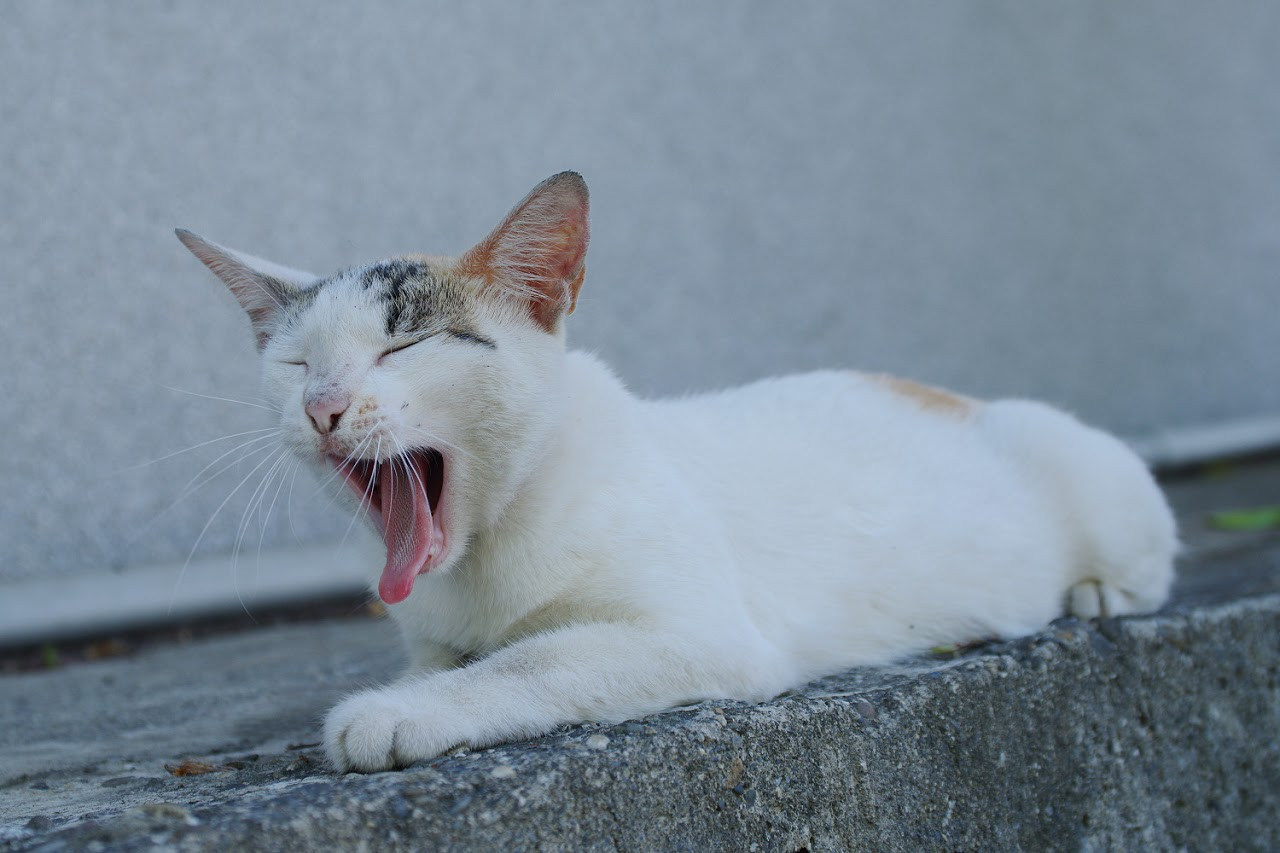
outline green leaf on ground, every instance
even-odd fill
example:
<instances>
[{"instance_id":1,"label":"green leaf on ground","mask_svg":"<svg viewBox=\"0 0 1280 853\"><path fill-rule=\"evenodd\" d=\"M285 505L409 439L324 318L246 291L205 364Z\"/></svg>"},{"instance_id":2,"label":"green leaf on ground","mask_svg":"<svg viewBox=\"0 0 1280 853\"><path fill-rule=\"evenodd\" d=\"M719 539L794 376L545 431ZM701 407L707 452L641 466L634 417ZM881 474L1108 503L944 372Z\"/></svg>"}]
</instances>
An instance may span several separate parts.
<instances>
[{"instance_id":1,"label":"green leaf on ground","mask_svg":"<svg viewBox=\"0 0 1280 853\"><path fill-rule=\"evenodd\" d=\"M1273 528L1280 528L1280 505L1217 512L1210 515L1210 524L1219 529L1235 531L1255 531Z\"/></svg>"}]
</instances>

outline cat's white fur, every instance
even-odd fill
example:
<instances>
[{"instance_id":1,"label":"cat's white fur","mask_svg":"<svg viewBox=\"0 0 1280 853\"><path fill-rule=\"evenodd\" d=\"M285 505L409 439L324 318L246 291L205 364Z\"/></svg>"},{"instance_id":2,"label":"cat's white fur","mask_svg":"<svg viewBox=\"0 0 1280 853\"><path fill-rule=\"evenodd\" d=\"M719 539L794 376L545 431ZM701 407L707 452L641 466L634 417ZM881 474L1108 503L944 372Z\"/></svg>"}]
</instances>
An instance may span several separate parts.
<instances>
[{"instance_id":1,"label":"cat's white fur","mask_svg":"<svg viewBox=\"0 0 1280 853\"><path fill-rule=\"evenodd\" d=\"M292 289L312 286L312 277L272 265L265 291L250 259L184 234L182 239L232 287L260 327L267 398L282 411L284 436L309 460L333 451L389 457L405 447L433 445L446 457L446 554L391 611L409 648L411 671L391 685L350 696L329 714L323 739L335 767L367 771L402 766L465 743L476 746L536 735L573 721L627 719L698 699L761 699L850 665L881 663L938 644L1033 632L1066 610L1084 618L1158 608L1171 583L1177 533L1167 504L1142 463L1117 440L1045 405L1019 400L980 402L877 376L833 370L762 381L744 387L678 400L640 401L594 356L564 350L563 322L581 279L581 260L556 255L585 250L585 186L562 174L539 186L488 241L484 258L430 259L434 272L465 284L475 329L497 347L438 337L385 357L384 306L353 271L330 278L288 322L273 316L264 294L284 278ZM318 435L304 409L318 387L350 394L351 406L332 436ZM548 301L554 310L531 311L529 299ZM581 234L563 222L579 215Z\"/></svg>"}]
</instances>

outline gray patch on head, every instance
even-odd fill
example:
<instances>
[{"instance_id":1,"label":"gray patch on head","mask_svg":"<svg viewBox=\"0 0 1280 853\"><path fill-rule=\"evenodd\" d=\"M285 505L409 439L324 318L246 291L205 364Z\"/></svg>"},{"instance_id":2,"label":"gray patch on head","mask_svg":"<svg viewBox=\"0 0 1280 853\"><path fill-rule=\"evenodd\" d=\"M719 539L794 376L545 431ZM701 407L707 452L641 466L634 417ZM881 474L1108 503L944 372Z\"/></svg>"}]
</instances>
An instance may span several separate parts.
<instances>
[{"instance_id":1,"label":"gray patch on head","mask_svg":"<svg viewBox=\"0 0 1280 853\"><path fill-rule=\"evenodd\" d=\"M409 258L400 258L343 270L303 288L291 288L289 298L277 316L276 332L291 325L310 310L321 291L331 288L352 288L367 294L371 301L381 305L385 319L385 334L391 339L428 336L443 333L490 348L496 348L496 344L480 333L476 321L476 294L472 286L424 262Z\"/></svg>"},{"instance_id":2,"label":"gray patch on head","mask_svg":"<svg viewBox=\"0 0 1280 853\"><path fill-rule=\"evenodd\" d=\"M363 289L375 291L384 306L387 336L460 329L468 332L473 326L472 298L465 287L448 277L437 274L428 264L408 259L395 259L371 265L360 272L359 281Z\"/></svg>"}]
</instances>

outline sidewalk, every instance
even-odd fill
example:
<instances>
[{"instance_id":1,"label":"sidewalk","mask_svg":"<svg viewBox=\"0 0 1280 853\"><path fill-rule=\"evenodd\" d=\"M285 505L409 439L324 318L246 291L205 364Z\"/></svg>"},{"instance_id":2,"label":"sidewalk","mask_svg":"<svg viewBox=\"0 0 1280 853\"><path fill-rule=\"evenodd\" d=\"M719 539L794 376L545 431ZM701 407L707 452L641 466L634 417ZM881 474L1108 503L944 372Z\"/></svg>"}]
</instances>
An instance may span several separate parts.
<instances>
[{"instance_id":1,"label":"sidewalk","mask_svg":"<svg viewBox=\"0 0 1280 853\"><path fill-rule=\"evenodd\" d=\"M318 741L322 715L344 693L391 678L403 663L391 625L364 617L285 626L150 648L131 656L0 678L0 849L349 849L365 842L375 849L725 849L965 848L1084 849L1206 847L1280 849L1280 533L1208 531L1203 520L1211 510L1280 502L1280 461L1168 484L1189 545L1173 604L1160 615L1087 624L1064 619L1036 637L831 677L762 705L703 704L612 727L587 725L528 742L448 756L398 773L336 776L326 769Z\"/></svg>"}]
</instances>

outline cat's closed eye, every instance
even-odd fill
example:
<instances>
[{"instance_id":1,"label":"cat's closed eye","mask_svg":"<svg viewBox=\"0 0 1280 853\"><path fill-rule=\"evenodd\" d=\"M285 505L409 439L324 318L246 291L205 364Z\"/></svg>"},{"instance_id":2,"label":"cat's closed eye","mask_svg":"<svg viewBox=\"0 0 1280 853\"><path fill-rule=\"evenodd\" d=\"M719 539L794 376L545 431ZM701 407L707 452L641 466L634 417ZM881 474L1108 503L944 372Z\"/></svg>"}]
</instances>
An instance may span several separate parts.
<instances>
[{"instance_id":1,"label":"cat's closed eye","mask_svg":"<svg viewBox=\"0 0 1280 853\"><path fill-rule=\"evenodd\" d=\"M496 344L492 341L475 333L463 330L453 329L449 329L447 333L455 339L472 343L492 349L496 349Z\"/></svg>"},{"instance_id":2,"label":"cat's closed eye","mask_svg":"<svg viewBox=\"0 0 1280 853\"><path fill-rule=\"evenodd\" d=\"M458 329L447 329L442 332L452 339L477 345L492 349L496 348L496 344L492 341L475 333ZM434 337L439 333L432 333L394 345L383 352L378 359L379 363L388 356L409 348Z\"/></svg>"},{"instance_id":3,"label":"cat's closed eye","mask_svg":"<svg viewBox=\"0 0 1280 853\"><path fill-rule=\"evenodd\" d=\"M378 364L381 364L386 357L395 353L418 345L423 341L428 341L436 336L435 332L418 337L412 338L387 348L378 357Z\"/></svg>"},{"instance_id":4,"label":"cat's closed eye","mask_svg":"<svg viewBox=\"0 0 1280 853\"><path fill-rule=\"evenodd\" d=\"M395 353L409 348L416 345L432 336L430 335L407 341L395 345L383 351L379 357L378 361L380 362L387 357Z\"/></svg>"}]
</instances>

